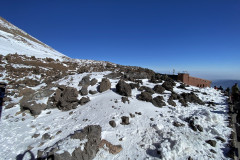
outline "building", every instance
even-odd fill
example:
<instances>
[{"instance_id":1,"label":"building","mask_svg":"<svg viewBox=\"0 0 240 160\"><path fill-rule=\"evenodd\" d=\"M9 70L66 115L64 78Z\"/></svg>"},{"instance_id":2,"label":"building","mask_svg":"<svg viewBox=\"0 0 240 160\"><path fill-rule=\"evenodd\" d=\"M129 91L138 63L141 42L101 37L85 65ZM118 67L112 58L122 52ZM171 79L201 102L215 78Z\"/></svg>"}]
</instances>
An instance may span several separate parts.
<instances>
[{"instance_id":1,"label":"building","mask_svg":"<svg viewBox=\"0 0 240 160\"><path fill-rule=\"evenodd\" d=\"M205 87L210 87L212 82L212 81L207 80L194 77L189 76L189 74L187 73L180 73L177 75L167 75L171 78L175 80L178 80L186 84L202 88Z\"/></svg>"}]
</instances>

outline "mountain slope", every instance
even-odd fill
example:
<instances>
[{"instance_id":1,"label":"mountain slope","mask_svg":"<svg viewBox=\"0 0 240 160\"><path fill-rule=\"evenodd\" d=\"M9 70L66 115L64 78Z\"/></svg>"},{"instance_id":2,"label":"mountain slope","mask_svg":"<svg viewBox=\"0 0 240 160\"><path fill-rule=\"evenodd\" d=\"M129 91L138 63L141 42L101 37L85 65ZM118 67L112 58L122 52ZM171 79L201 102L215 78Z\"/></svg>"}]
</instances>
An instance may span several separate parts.
<instances>
[{"instance_id":1,"label":"mountain slope","mask_svg":"<svg viewBox=\"0 0 240 160\"><path fill-rule=\"evenodd\" d=\"M37 58L43 58L48 57L61 60L65 57L67 58L66 56L57 51L45 44L33 37L28 34L22 30L10 23L6 20L1 17L0 18L0 54L4 55L17 53L21 55L34 56Z\"/></svg>"},{"instance_id":2,"label":"mountain slope","mask_svg":"<svg viewBox=\"0 0 240 160\"><path fill-rule=\"evenodd\" d=\"M229 159L223 154L229 150L228 146L229 136L232 129L227 127L228 121L226 98L222 93L211 88L186 87L186 89L177 88L181 85L177 82L173 89L174 93L180 95L187 93L194 92L205 104L201 104L187 102L188 107L183 107L179 100L174 100L175 106L170 105L169 100L173 94L169 91L165 90L162 94L154 93L151 97L162 97L165 106L157 107L150 102L139 100L140 89L131 89L132 96L128 97L129 102L124 103L121 95L115 92L117 83L120 79L110 79L111 84L111 88L103 92L97 92L99 83L88 86L87 90L96 91L96 94L88 94L84 96L80 94L75 95L80 99L88 97L91 101L84 104L79 104L74 108L66 111L51 107L42 111L39 115L31 116L36 113L24 109L23 99L28 97L26 92L35 92L29 96L35 105L48 106L52 100L51 95L56 100L59 89L65 90L63 86L72 87L79 91L83 88L78 82L86 76L101 82L105 75L112 72L95 72L90 73L76 74L67 76L50 85L42 84L36 86L23 89L19 92L14 89L15 95L8 95L12 100L6 103L7 107L12 103L11 108L6 107L3 111L0 134L0 141L2 145L0 152L4 159L15 159L16 156L30 149L35 157L39 156L39 151L56 150L55 156L64 157L63 153L67 153L72 154L79 147L84 148L86 141L75 140L67 138L77 131L81 130L85 127L91 125L99 125L101 128L101 139L106 140L114 145L121 145L122 151L116 154L110 154L107 148L100 148L95 158L97 160L107 159L111 160L116 159L159 159L168 160L172 159L181 160L185 160L190 158L197 159ZM153 89L155 85L162 85L164 81L160 83L150 83L148 79L142 79L140 86L145 86ZM129 117L129 123L124 123L122 116ZM210 141L216 142L216 146L212 146L206 142ZM111 128L110 121L115 121L116 126ZM207 106L208 101L212 102L213 106ZM55 144L58 144L56 149L53 149ZM126 83L135 83L130 81L126 81ZM62 94L66 93L63 90ZM22 99L21 96L25 93Z\"/></svg>"},{"instance_id":3,"label":"mountain slope","mask_svg":"<svg viewBox=\"0 0 240 160\"><path fill-rule=\"evenodd\" d=\"M7 88L0 125L0 159L20 159L26 151L32 154L32 159L39 158L53 157L57 159L69 159L73 160L84 159L93 159L97 160L108 159L152 159L175 160L198 159L230 159L225 155L229 150L230 136L232 129L228 127L229 123L228 107L226 103L227 97L222 93L212 88L199 88L185 85L174 81L168 77L144 68L119 65L103 61L81 60L66 58L61 54L5 21L1 20L1 37L0 52L10 52L12 48L18 50L18 54L8 54L0 55L0 82L7 82ZM23 159L31 159L30 154L26 154Z\"/></svg>"}]
</instances>

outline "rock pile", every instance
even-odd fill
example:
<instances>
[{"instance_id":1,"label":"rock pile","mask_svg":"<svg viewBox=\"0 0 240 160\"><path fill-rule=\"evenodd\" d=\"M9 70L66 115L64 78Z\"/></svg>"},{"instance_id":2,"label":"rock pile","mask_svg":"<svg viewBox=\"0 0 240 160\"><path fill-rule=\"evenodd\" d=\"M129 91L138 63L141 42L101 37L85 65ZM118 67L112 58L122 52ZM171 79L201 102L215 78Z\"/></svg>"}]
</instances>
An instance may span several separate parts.
<instances>
[{"instance_id":1,"label":"rock pile","mask_svg":"<svg viewBox=\"0 0 240 160\"><path fill-rule=\"evenodd\" d=\"M59 86L57 90L56 91L54 96L49 98L47 108L56 108L56 107L61 110L67 111L68 110L75 109L77 107L78 103L78 93L77 89L73 88L74 87Z\"/></svg>"},{"instance_id":2,"label":"rock pile","mask_svg":"<svg viewBox=\"0 0 240 160\"><path fill-rule=\"evenodd\" d=\"M43 150L39 150L38 153L38 159L45 159L64 160L92 160L96 155L99 150L99 148L101 141L101 127L97 125L91 125L84 128L84 129L79 131L75 131L74 134L70 135L66 138L64 139L59 141L53 146L47 148ZM82 140L87 139L87 141L84 145L83 151L81 147L82 146L77 147L71 154L67 151L62 151L62 153L57 152L60 150L59 145L62 142L66 140L67 140L67 138L74 139L79 139L80 141L84 141Z\"/></svg>"}]
</instances>

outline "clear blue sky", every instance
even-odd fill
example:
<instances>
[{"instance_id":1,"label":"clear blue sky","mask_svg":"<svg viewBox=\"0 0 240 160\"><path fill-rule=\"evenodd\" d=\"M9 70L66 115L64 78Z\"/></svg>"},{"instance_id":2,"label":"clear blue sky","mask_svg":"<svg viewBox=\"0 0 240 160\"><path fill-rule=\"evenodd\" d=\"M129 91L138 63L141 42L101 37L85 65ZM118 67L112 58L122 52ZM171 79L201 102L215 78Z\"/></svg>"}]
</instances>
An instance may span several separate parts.
<instances>
[{"instance_id":1,"label":"clear blue sky","mask_svg":"<svg viewBox=\"0 0 240 160\"><path fill-rule=\"evenodd\" d=\"M73 58L86 59L103 60L125 65L132 65L145 67L162 72L168 72L173 69L177 71L187 71L191 74L204 78L215 79L240 79L240 0L178 0L174 1L170 0L160 1L162 0L98 0L94 1L66 0L7 0L1 1L0 12L1 16L38 39L64 54Z\"/></svg>"}]
</instances>

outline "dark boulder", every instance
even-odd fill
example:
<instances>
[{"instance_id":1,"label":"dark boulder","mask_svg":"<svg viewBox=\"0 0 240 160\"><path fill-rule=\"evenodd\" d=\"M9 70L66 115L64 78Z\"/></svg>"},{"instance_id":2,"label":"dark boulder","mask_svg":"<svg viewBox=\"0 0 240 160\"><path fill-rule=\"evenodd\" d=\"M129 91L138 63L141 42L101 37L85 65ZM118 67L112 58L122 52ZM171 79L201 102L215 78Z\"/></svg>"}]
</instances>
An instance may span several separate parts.
<instances>
[{"instance_id":1,"label":"dark boulder","mask_svg":"<svg viewBox=\"0 0 240 160\"><path fill-rule=\"evenodd\" d=\"M58 86L58 88L55 92L54 96L48 99L47 108L56 108L56 107L61 110L67 111L68 110L75 109L77 107L78 103L78 93L77 89L73 88L74 87Z\"/></svg>"},{"instance_id":2,"label":"dark boulder","mask_svg":"<svg viewBox=\"0 0 240 160\"><path fill-rule=\"evenodd\" d=\"M180 95L174 92L172 92L170 97L174 100L178 100L182 98Z\"/></svg>"},{"instance_id":3,"label":"dark boulder","mask_svg":"<svg viewBox=\"0 0 240 160\"><path fill-rule=\"evenodd\" d=\"M61 110L65 110L65 111L73 109L75 109L78 104L77 105L78 99L78 92L76 88L70 87L66 87L61 93L59 99L58 104L57 102L57 107Z\"/></svg>"},{"instance_id":4,"label":"dark boulder","mask_svg":"<svg viewBox=\"0 0 240 160\"><path fill-rule=\"evenodd\" d=\"M137 99L140 100L148 102L152 102L152 97L150 93L146 92L141 92L141 94L137 96Z\"/></svg>"},{"instance_id":5,"label":"dark boulder","mask_svg":"<svg viewBox=\"0 0 240 160\"><path fill-rule=\"evenodd\" d=\"M130 103L129 99L126 97L122 97L121 99L123 103L129 102L127 103L129 104Z\"/></svg>"},{"instance_id":6,"label":"dark boulder","mask_svg":"<svg viewBox=\"0 0 240 160\"><path fill-rule=\"evenodd\" d=\"M125 116L122 116L121 119L122 119L122 123L120 124L125 125L129 125L130 124L129 121L129 117Z\"/></svg>"},{"instance_id":7,"label":"dark boulder","mask_svg":"<svg viewBox=\"0 0 240 160\"><path fill-rule=\"evenodd\" d=\"M154 98L153 97L152 104L157 107L162 107L166 105L166 103L162 100L164 100L162 96L158 96Z\"/></svg>"},{"instance_id":8,"label":"dark boulder","mask_svg":"<svg viewBox=\"0 0 240 160\"><path fill-rule=\"evenodd\" d=\"M60 102L63 103L68 102L72 103L70 102L76 102L78 101L77 97L78 99L78 92L76 88L70 87L66 87L61 94Z\"/></svg>"},{"instance_id":9,"label":"dark boulder","mask_svg":"<svg viewBox=\"0 0 240 160\"><path fill-rule=\"evenodd\" d=\"M105 78L104 77L100 83L99 88L98 86L98 90L100 93L108 90L111 88L111 84L109 80L110 79Z\"/></svg>"},{"instance_id":10,"label":"dark boulder","mask_svg":"<svg viewBox=\"0 0 240 160\"><path fill-rule=\"evenodd\" d=\"M185 124L175 121L174 120L173 125L176 127L181 127L185 126Z\"/></svg>"},{"instance_id":11,"label":"dark boulder","mask_svg":"<svg viewBox=\"0 0 240 160\"><path fill-rule=\"evenodd\" d=\"M214 151L216 150L210 149L210 153L211 152L216 154L218 152Z\"/></svg>"},{"instance_id":12,"label":"dark boulder","mask_svg":"<svg viewBox=\"0 0 240 160\"><path fill-rule=\"evenodd\" d=\"M173 92L173 84L170 82L166 81L162 84L162 88L163 87L167 90Z\"/></svg>"},{"instance_id":13,"label":"dark boulder","mask_svg":"<svg viewBox=\"0 0 240 160\"><path fill-rule=\"evenodd\" d=\"M61 140L57 142L56 143L55 145L48 147L43 150L39 150L38 153L38 159L45 159L64 160L93 160L99 150L99 148L101 141L101 127L97 125L90 125L81 130L73 132L75 133L73 134L68 136L68 137ZM87 141L84 145L84 146L83 150L81 146L80 146L74 149L73 153L71 154L66 150L62 150L63 153L59 153L56 151L59 151L58 145L66 140L70 139L79 139L80 141L84 141L82 140L87 139Z\"/></svg>"},{"instance_id":14,"label":"dark boulder","mask_svg":"<svg viewBox=\"0 0 240 160\"><path fill-rule=\"evenodd\" d=\"M159 76L155 74L156 75L153 75L149 81L149 82L154 83L162 83L162 81Z\"/></svg>"},{"instance_id":15,"label":"dark boulder","mask_svg":"<svg viewBox=\"0 0 240 160\"><path fill-rule=\"evenodd\" d=\"M217 146L216 145L216 141L214 140L206 140L205 142L209 144L213 147Z\"/></svg>"},{"instance_id":16,"label":"dark boulder","mask_svg":"<svg viewBox=\"0 0 240 160\"><path fill-rule=\"evenodd\" d=\"M179 99L179 103L180 102L182 106L187 107L188 106L187 102L183 99L181 99L183 98Z\"/></svg>"},{"instance_id":17,"label":"dark boulder","mask_svg":"<svg viewBox=\"0 0 240 160\"><path fill-rule=\"evenodd\" d=\"M203 132L203 127L200 125L196 125L196 128L201 132Z\"/></svg>"},{"instance_id":18,"label":"dark boulder","mask_svg":"<svg viewBox=\"0 0 240 160\"><path fill-rule=\"evenodd\" d=\"M93 95L94 94L99 93L97 91L89 90L89 93Z\"/></svg>"},{"instance_id":19,"label":"dark boulder","mask_svg":"<svg viewBox=\"0 0 240 160\"><path fill-rule=\"evenodd\" d=\"M82 97L79 101L78 103L81 105L83 105L89 102L90 101L89 97Z\"/></svg>"},{"instance_id":20,"label":"dark boulder","mask_svg":"<svg viewBox=\"0 0 240 160\"><path fill-rule=\"evenodd\" d=\"M92 125L84 128L82 132L76 133L72 136L70 137L74 139L78 139L82 140L86 138L87 138L88 141L85 143L83 151L80 146L74 150L72 154L72 158L75 160L92 160L96 155L99 149L99 145L101 141L101 127L97 125Z\"/></svg>"},{"instance_id":21,"label":"dark boulder","mask_svg":"<svg viewBox=\"0 0 240 160\"><path fill-rule=\"evenodd\" d=\"M171 105L175 107L176 105L176 103L174 102L172 97L169 97L168 101L167 101L169 105Z\"/></svg>"},{"instance_id":22,"label":"dark boulder","mask_svg":"<svg viewBox=\"0 0 240 160\"><path fill-rule=\"evenodd\" d=\"M42 135L42 139L45 140L51 139L50 138L51 136L47 133L46 133Z\"/></svg>"},{"instance_id":23,"label":"dark boulder","mask_svg":"<svg viewBox=\"0 0 240 160\"><path fill-rule=\"evenodd\" d=\"M131 83L129 84L131 88L132 89L138 88L137 89L140 87L139 83Z\"/></svg>"},{"instance_id":24,"label":"dark boulder","mask_svg":"<svg viewBox=\"0 0 240 160\"><path fill-rule=\"evenodd\" d=\"M225 142L227 141L223 138L219 136L217 136L216 139L219 140L224 143Z\"/></svg>"},{"instance_id":25,"label":"dark boulder","mask_svg":"<svg viewBox=\"0 0 240 160\"><path fill-rule=\"evenodd\" d=\"M202 105L206 104L201 100L192 92L190 93L183 93L182 92L181 97L183 97L183 98L186 102L195 103Z\"/></svg>"},{"instance_id":26,"label":"dark boulder","mask_svg":"<svg viewBox=\"0 0 240 160\"><path fill-rule=\"evenodd\" d=\"M96 84L97 84L98 80L95 78L94 78L90 81L90 85L93 86Z\"/></svg>"},{"instance_id":27,"label":"dark boulder","mask_svg":"<svg viewBox=\"0 0 240 160\"><path fill-rule=\"evenodd\" d=\"M129 84L122 80L119 80L119 81L116 86L116 92L121 95L126 96L131 96L131 86Z\"/></svg>"},{"instance_id":28,"label":"dark boulder","mask_svg":"<svg viewBox=\"0 0 240 160\"><path fill-rule=\"evenodd\" d=\"M197 131L197 127L195 126L194 119L191 117L187 119L188 124L189 122L189 126L193 131Z\"/></svg>"},{"instance_id":29,"label":"dark boulder","mask_svg":"<svg viewBox=\"0 0 240 160\"><path fill-rule=\"evenodd\" d=\"M110 127L111 125L114 129L116 126L116 122L114 120L110 120L112 121L109 121Z\"/></svg>"},{"instance_id":30,"label":"dark boulder","mask_svg":"<svg viewBox=\"0 0 240 160\"><path fill-rule=\"evenodd\" d=\"M136 79L138 80L134 80L135 83L143 85L141 84L143 84L142 80Z\"/></svg>"},{"instance_id":31,"label":"dark boulder","mask_svg":"<svg viewBox=\"0 0 240 160\"><path fill-rule=\"evenodd\" d=\"M89 76L85 76L85 78L84 76L80 82L79 81L79 86L89 86L91 84L90 79L90 77Z\"/></svg>"},{"instance_id":32,"label":"dark boulder","mask_svg":"<svg viewBox=\"0 0 240 160\"><path fill-rule=\"evenodd\" d=\"M79 92L80 92L81 96L84 96L88 94L88 86L83 86Z\"/></svg>"},{"instance_id":33,"label":"dark boulder","mask_svg":"<svg viewBox=\"0 0 240 160\"><path fill-rule=\"evenodd\" d=\"M145 86L141 86L138 90L140 91L144 91L150 93L150 94L154 94L155 93L154 90L149 87Z\"/></svg>"},{"instance_id":34,"label":"dark boulder","mask_svg":"<svg viewBox=\"0 0 240 160\"><path fill-rule=\"evenodd\" d=\"M155 85L153 89L156 93L161 94L165 91L165 88L160 85Z\"/></svg>"}]
</instances>

